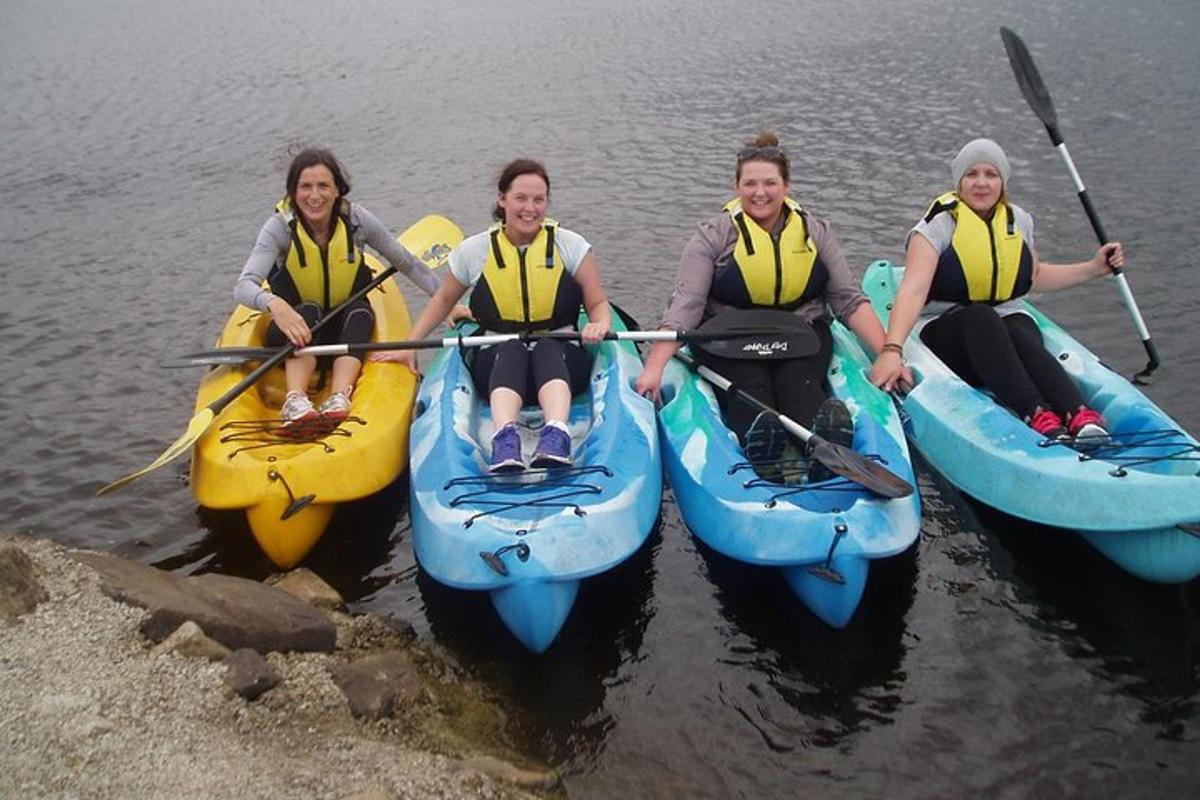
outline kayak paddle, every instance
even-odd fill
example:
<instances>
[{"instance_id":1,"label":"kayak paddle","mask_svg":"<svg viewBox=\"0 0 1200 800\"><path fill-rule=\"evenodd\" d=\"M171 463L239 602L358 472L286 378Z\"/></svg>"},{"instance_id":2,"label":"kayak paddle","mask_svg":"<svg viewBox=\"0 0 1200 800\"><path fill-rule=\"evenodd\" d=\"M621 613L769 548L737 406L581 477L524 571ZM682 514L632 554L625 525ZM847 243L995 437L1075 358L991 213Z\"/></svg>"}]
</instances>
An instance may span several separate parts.
<instances>
[{"instance_id":1,"label":"kayak paddle","mask_svg":"<svg viewBox=\"0 0 1200 800\"><path fill-rule=\"evenodd\" d=\"M727 342L728 346L716 354L732 358L723 351L742 352L741 358L762 359L779 358L781 353L797 356L809 346L804 334L764 327L760 328L741 327L724 330L676 331L670 330L608 332L605 340L695 342L702 347L711 342ZM335 356L375 351L489 346L515 340L530 341L547 338L579 341L582 334L574 331L492 334L465 336L447 336L442 338L319 345L294 350L294 356ZM231 347L206 350L181 356L163 365L169 368L220 365L234 365L271 358L278 354L279 348L257 347Z\"/></svg>"},{"instance_id":2,"label":"kayak paddle","mask_svg":"<svg viewBox=\"0 0 1200 800\"><path fill-rule=\"evenodd\" d=\"M1009 28L1001 27L1001 36L1018 85L1027 102L1046 128L1052 142L1065 163L1075 185L1081 202L1100 244L1106 244L1109 240L1080 176L1074 165L1058 127L1056 111L1048 91L1023 40ZM1145 385L1151 383L1151 375L1160 362L1156 349L1122 269L1110 266L1127 309L1136 327L1149 359L1145 369L1133 376L1134 382Z\"/></svg>"},{"instance_id":3,"label":"kayak paddle","mask_svg":"<svg viewBox=\"0 0 1200 800\"><path fill-rule=\"evenodd\" d=\"M698 364L692 357L681 351L674 355L705 379L722 390L732 393L759 410L774 413L787 431L809 445L811 457L825 466L836 474L849 479L886 498L898 498L913 494L913 486L878 462L869 459L852 449L827 441L790 418L779 413L745 391L737 388L727 379L706 366Z\"/></svg>"},{"instance_id":4,"label":"kayak paddle","mask_svg":"<svg viewBox=\"0 0 1200 800\"><path fill-rule=\"evenodd\" d=\"M96 494L107 494L168 463L184 453L207 431L216 417L223 409L297 349L293 344L273 351L266 360L220 397L196 413L191 419L184 433L148 465L101 488ZM452 222L438 215L428 215L413 225L401 238L410 251L441 260L449 253L449 247L439 247L439 236L450 229L443 223L448 223L455 230ZM315 332L337 316L340 312L366 295L398 271L395 266L388 266L362 288L310 328Z\"/></svg>"}]
</instances>

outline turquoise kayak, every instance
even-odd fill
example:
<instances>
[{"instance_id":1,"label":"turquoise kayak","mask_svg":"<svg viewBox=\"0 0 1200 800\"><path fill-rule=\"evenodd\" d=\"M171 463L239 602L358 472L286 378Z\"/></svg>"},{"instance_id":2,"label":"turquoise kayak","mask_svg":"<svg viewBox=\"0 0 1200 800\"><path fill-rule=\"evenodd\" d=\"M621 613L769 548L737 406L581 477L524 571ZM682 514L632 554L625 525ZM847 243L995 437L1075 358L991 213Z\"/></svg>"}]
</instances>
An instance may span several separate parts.
<instances>
[{"instance_id":1,"label":"turquoise kayak","mask_svg":"<svg viewBox=\"0 0 1200 800\"><path fill-rule=\"evenodd\" d=\"M768 480L752 470L733 432L724 424L715 396L709 384L674 358L664 372L659 420L664 462L682 516L692 533L710 547L728 557L752 564L779 568L796 594L824 622L839 629L847 625L861 601L871 560L893 556L908 549L919 535L920 501L916 492L903 498L887 500L840 476L819 483L789 482L787 471ZM847 403L855 423L853 450L879 460L889 470L915 486L915 478L901 423L890 398L867 381L868 360L851 332L835 322L833 355L827 377L833 395Z\"/></svg>"},{"instance_id":2,"label":"turquoise kayak","mask_svg":"<svg viewBox=\"0 0 1200 800\"><path fill-rule=\"evenodd\" d=\"M637 551L649 535L661 507L662 474L653 403L635 393L631 385L643 366L635 346L629 341L607 341L598 346L588 389L573 400L569 417L575 466L495 476L487 472L493 426L489 407L478 394L458 350L444 350L434 359L421 384L411 434L411 509L414 549L421 568L441 584L460 589L488 592L496 611L512 633L531 651L540 653L550 646L571 611L581 580L614 567ZM541 415L537 408L526 408L519 419L526 460L533 452ZM624 330L615 318L613 330Z\"/></svg>"},{"instance_id":3,"label":"turquoise kayak","mask_svg":"<svg viewBox=\"0 0 1200 800\"><path fill-rule=\"evenodd\" d=\"M905 355L916 376L918 385L901 400L905 429L915 448L960 491L1008 514L1045 525L1074 530L1122 568L1146 580L1168 583L1188 581L1200 574L1200 444L1132 384L1103 365L1098 358L1027 301L1023 308L1036 321L1045 342L1080 388L1088 405L1105 415L1112 437L1111 443L1084 453L1063 444L1046 441L1015 415L957 377L919 339L920 321L905 344ZM862 285L880 318L886 321L904 270L882 260L868 266Z\"/></svg>"}]
</instances>

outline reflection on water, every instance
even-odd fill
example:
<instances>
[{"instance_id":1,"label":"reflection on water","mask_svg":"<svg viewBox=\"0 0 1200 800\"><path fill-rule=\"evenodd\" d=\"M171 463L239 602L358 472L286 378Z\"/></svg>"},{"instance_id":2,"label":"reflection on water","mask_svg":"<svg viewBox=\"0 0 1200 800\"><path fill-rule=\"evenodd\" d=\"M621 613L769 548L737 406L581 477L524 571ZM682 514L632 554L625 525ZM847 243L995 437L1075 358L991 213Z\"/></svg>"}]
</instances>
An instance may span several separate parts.
<instances>
[{"instance_id":1,"label":"reflection on water","mask_svg":"<svg viewBox=\"0 0 1200 800\"><path fill-rule=\"evenodd\" d=\"M1073 656L1089 663L1088 669L1113 682L1117 689L1142 703L1141 720L1158 728L1159 737L1182 742L1189 740L1186 723L1196 715L1197 666L1200 661L1200 624L1196 593L1200 581L1182 585L1158 585L1136 579L1114 565L1072 532L1030 524L979 504L976 512L993 536L1013 557L996 577L1013 583L1018 601L1014 609L1027 616L1027 624L1053 632L1060 645Z\"/></svg>"},{"instance_id":2,"label":"reflection on water","mask_svg":"<svg viewBox=\"0 0 1200 800\"><path fill-rule=\"evenodd\" d=\"M477 676L484 678L513 710L517 741L541 758L567 772L587 772L615 722L605 708L607 688L623 681L619 673L640 661L644 631L655 613L653 604L654 556L662 542L657 526L643 546L631 558L614 569L583 581L574 607L557 639L543 656L532 655L508 632L496 613L486 593L452 590L418 572L416 583L424 604L424 613L435 640Z\"/></svg>"}]
</instances>

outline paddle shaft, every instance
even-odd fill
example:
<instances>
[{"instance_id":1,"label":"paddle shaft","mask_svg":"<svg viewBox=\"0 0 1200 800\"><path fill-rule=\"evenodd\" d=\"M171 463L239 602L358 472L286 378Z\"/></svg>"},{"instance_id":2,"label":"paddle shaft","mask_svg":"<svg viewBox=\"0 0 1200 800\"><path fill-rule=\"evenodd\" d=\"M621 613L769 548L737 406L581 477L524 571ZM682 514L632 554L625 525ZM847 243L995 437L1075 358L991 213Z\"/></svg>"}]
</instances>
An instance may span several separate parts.
<instances>
[{"instance_id":1,"label":"paddle shaft","mask_svg":"<svg viewBox=\"0 0 1200 800\"><path fill-rule=\"evenodd\" d=\"M1018 85L1028 104L1044 125L1053 145L1064 161L1090 223L1101 245L1108 243L1109 239L1080 175L1074 164L1057 124L1057 117L1053 102L1024 42L1015 32L1006 27L1001 27L1001 36ZM1149 359L1146 369L1134 377L1146 379L1161 364L1156 348L1121 268L1109 265L1125 305L1134 323Z\"/></svg>"},{"instance_id":2,"label":"paddle shaft","mask_svg":"<svg viewBox=\"0 0 1200 800\"><path fill-rule=\"evenodd\" d=\"M356 343L338 343L305 347L291 351L292 356L338 356L385 350L430 349L456 347L485 347L512 341L534 341L547 338L574 341L581 340L581 334L574 330L540 333L502 333L467 336L447 336L442 338ZM699 332L665 330L655 331L610 331L604 336L606 340L642 341L700 342L728 339L770 339L751 343L746 346L746 359L770 358L781 348L786 351L789 343L787 335L780 337L777 331L765 330L750 330ZM276 357L280 351L276 348L235 347L231 348L218 348L181 357L184 366L195 366L215 363L235 363Z\"/></svg>"}]
</instances>

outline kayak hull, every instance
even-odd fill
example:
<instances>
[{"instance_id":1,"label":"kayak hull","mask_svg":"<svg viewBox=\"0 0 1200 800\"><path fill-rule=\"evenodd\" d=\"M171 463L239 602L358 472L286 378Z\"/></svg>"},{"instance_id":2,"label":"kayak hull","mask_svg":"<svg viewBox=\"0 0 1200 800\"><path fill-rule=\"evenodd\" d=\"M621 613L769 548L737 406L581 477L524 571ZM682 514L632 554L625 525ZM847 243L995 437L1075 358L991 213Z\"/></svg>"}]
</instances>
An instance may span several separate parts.
<instances>
[{"instance_id":1,"label":"kayak hull","mask_svg":"<svg viewBox=\"0 0 1200 800\"><path fill-rule=\"evenodd\" d=\"M659 513L662 473L652 402L636 394L631 386L642 364L632 343L609 341L598 346L588 389L573 400L568 421L573 441L574 466L566 469L530 469L515 475L493 476L487 470L493 424L488 406L477 393L459 351L447 349L434 358L421 386L412 430L411 493L414 550L421 568L439 583L458 589L488 592L499 616L515 637L532 652L542 652L551 645L569 615L581 580L619 565L643 545ZM519 418L526 460L532 453L541 417L538 409L526 408Z\"/></svg>"},{"instance_id":2,"label":"kayak hull","mask_svg":"<svg viewBox=\"0 0 1200 800\"><path fill-rule=\"evenodd\" d=\"M919 325L905 344L905 354L919 381L900 403L907 433L914 447L958 489L994 508L1032 522L1077 531L1119 566L1148 581L1177 582L1200 576L1200 541L1175 526L1200 521L1200 465L1197 441L1128 381L1105 367L1098 358L1028 302L1022 308L1036 321L1046 345L1080 387L1087 403L1106 417L1114 444L1087 452L1047 441L985 393L960 380L919 340ZM877 313L885 320L903 271L882 260L869 266L862 284Z\"/></svg>"},{"instance_id":3,"label":"kayak hull","mask_svg":"<svg viewBox=\"0 0 1200 800\"><path fill-rule=\"evenodd\" d=\"M835 628L846 627L861 601L871 560L893 556L912 546L920 527L920 501L917 493L888 501L841 477L815 484L778 483L760 478L749 467L733 432L724 425L713 389L678 361L671 361L664 373L660 427L664 459L681 515L693 534L722 555L750 564L780 568L795 593L816 616ZM854 450L879 459L887 468L915 486L916 482L901 424L889 398L870 384L865 375L866 357L848 330L834 324L834 354L827 377L833 394L845 401L855 421Z\"/></svg>"}]
</instances>

